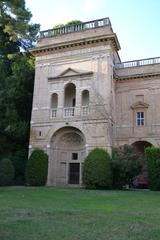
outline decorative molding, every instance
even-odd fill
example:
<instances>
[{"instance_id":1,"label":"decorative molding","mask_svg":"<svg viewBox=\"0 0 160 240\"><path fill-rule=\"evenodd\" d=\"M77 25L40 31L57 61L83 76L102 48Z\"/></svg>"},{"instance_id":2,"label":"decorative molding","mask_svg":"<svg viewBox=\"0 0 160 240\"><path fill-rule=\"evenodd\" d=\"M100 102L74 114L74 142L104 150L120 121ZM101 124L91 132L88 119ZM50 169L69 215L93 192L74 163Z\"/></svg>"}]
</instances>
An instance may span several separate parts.
<instances>
[{"instance_id":1,"label":"decorative molding","mask_svg":"<svg viewBox=\"0 0 160 240\"><path fill-rule=\"evenodd\" d=\"M76 70L71 68L67 68L67 69L63 71L63 72L58 75L54 77L50 77L49 76L48 81L50 81L62 78L78 76L82 76L89 75L93 74L93 71L90 71L86 72L82 71L80 72Z\"/></svg>"},{"instance_id":2,"label":"decorative molding","mask_svg":"<svg viewBox=\"0 0 160 240\"><path fill-rule=\"evenodd\" d=\"M139 101L137 102L133 104L132 104L130 108L132 109L143 108L148 108L149 106L150 105L141 101Z\"/></svg>"},{"instance_id":3,"label":"decorative molding","mask_svg":"<svg viewBox=\"0 0 160 240\"><path fill-rule=\"evenodd\" d=\"M102 36L95 37L84 39L79 40L75 41L69 41L65 43L59 44L52 44L47 46L37 47L29 50L34 56L38 56L46 54L50 54L51 52L55 52L73 50L75 49L88 47L100 45L107 43L111 44L116 51L120 49L120 47L116 34L112 33L114 34L110 34Z\"/></svg>"},{"instance_id":4,"label":"decorative molding","mask_svg":"<svg viewBox=\"0 0 160 240\"><path fill-rule=\"evenodd\" d=\"M142 78L140 79L147 78L160 77L160 72L156 72L158 73L148 73L129 75L123 76L119 76L114 73L114 78L116 81L129 80L135 79L139 79Z\"/></svg>"}]
</instances>

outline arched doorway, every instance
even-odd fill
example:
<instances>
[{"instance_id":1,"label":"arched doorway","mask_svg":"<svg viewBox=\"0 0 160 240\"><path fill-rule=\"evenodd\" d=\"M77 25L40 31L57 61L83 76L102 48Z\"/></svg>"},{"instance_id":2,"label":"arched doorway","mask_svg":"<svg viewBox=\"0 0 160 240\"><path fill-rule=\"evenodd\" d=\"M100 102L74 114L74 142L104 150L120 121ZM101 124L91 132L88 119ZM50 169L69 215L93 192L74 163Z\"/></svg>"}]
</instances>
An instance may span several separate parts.
<instances>
[{"instance_id":1,"label":"arched doorway","mask_svg":"<svg viewBox=\"0 0 160 240\"><path fill-rule=\"evenodd\" d=\"M153 146L152 145L152 144L146 141L137 141L132 144L132 145L137 152L142 156L144 156L146 146L147 147Z\"/></svg>"},{"instance_id":2,"label":"arched doorway","mask_svg":"<svg viewBox=\"0 0 160 240\"><path fill-rule=\"evenodd\" d=\"M145 148L152 146L152 144L146 141L137 141L132 144L132 145L135 150L140 156L141 157L142 173L143 175L147 175L147 171L146 166L147 168L145 161Z\"/></svg>"},{"instance_id":3,"label":"arched doorway","mask_svg":"<svg viewBox=\"0 0 160 240\"><path fill-rule=\"evenodd\" d=\"M55 133L52 138L51 143L52 155L50 159L50 164L52 171L48 171L50 175L55 175L52 177L50 176L53 181L53 185L58 185L77 184L81 184L82 180L82 171L81 171L84 159L86 155L86 151L85 146L86 145L85 138L83 134L79 129L72 127L64 127L55 132Z\"/></svg>"}]
</instances>

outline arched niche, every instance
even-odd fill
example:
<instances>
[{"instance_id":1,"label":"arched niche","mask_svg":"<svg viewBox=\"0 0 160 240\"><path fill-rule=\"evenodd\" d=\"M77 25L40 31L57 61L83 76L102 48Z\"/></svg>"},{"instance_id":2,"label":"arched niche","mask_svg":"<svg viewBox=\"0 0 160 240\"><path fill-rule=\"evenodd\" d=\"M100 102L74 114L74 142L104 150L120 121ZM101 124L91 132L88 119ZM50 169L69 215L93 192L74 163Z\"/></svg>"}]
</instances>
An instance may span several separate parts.
<instances>
[{"instance_id":1,"label":"arched niche","mask_svg":"<svg viewBox=\"0 0 160 240\"><path fill-rule=\"evenodd\" d=\"M53 93L51 96L51 108L55 108L55 110L58 106L58 94L57 93Z\"/></svg>"},{"instance_id":2,"label":"arched niche","mask_svg":"<svg viewBox=\"0 0 160 240\"><path fill-rule=\"evenodd\" d=\"M89 91L87 90L83 90L82 95L82 106L88 106L89 104Z\"/></svg>"}]
</instances>

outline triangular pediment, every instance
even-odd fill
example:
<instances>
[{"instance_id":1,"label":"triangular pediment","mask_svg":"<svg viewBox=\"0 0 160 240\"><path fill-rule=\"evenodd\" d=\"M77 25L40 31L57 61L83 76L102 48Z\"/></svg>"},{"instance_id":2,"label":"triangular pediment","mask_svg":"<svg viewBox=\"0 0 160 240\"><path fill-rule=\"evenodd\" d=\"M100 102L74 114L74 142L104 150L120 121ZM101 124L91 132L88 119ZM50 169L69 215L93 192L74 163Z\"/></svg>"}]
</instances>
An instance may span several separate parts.
<instances>
[{"instance_id":1,"label":"triangular pediment","mask_svg":"<svg viewBox=\"0 0 160 240\"><path fill-rule=\"evenodd\" d=\"M77 74L79 75L80 73L76 70L71 68L67 68L67 69L58 75L57 77L68 76L78 75Z\"/></svg>"},{"instance_id":2,"label":"triangular pediment","mask_svg":"<svg viewBox=\"0 0 160 240\"><path fill-rule=\"evenodd\" d=\"M131 105L131 109L142 108L148 108L149 106L149 104L139 101Z\"/></svg>"},{"instance_id":3,"label":"triangular pediment","mask_svg":"<svg viewBox=\"0 0 160 240\"><path fill-rule=\"evenodd\" d=\"M90 71L89 72L85 71L81 71L70 68L68 68L56 76L48 78L48 80L56 79L61 78L69 77L78 76L91 74L94 72Z\"/></svg>"}]
</instances>

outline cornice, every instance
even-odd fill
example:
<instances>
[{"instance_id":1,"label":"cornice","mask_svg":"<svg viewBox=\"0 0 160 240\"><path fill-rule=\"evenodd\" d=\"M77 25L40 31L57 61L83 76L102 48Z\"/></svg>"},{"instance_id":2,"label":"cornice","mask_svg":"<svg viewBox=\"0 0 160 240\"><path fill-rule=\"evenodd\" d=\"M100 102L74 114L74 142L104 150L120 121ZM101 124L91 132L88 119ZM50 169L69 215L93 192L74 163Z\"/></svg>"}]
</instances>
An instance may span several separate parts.
<instances>
[{"instance_id":1,"label":"cornice","mask_svg":"<svg viewBox=\"0 0 160 240\"><path fill-rule=\"evenodd\" d=\"M119 76L115 74L114 75L114 79L117 81L129 80L136 79L144 79L156 77L160 77L160 72L155 72L157 73L147 73L139 74L129 75L123 76Z\"/></svg>"},{"instance_id":2,"label":"cornice","mask_svg":"<svg viewBox=\"0 0 160 240\"><path fill-rule=\"evenodd\" d=\"M106 43L110 42L116 51L117 51L121 48L120 47L116 34L109 34L109 35L93 37L91 38L87 38L73 41L67 41L66 43L56 44L52 44L50 45L37 47L29 49L30 52L35 56L43 55L65 51L69 51L81 48L92 47Z\"/></svg>"}]
</instances>

